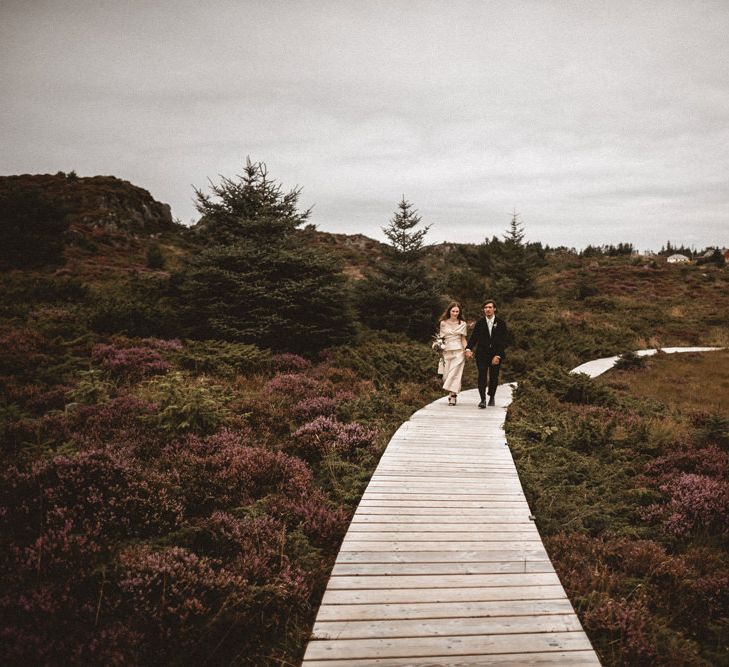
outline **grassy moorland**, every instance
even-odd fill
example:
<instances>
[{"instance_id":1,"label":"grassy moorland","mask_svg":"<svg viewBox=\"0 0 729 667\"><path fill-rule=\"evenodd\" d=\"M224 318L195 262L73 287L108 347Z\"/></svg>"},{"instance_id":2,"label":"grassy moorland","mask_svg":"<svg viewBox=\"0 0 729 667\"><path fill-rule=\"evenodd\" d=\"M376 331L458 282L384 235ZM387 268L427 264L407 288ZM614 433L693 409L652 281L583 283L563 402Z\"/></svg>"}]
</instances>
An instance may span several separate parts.
<instances>
[{"instance_id":1,"label":"grassy moorland","mask_svg":"<svg viewBox=\"0 0 729 667\"><path fill-rule=\"evenodd\" d=\"M522 481L547 549L584 626L605 665L729 665L729 443L729 351L627 359L620 370L613 370L596 380L569 375L555 365L533 370L519 386L508 418L507 430Z\"/></svg>"},{"instance_id":2,"label":"grassy moorland","mask_svg":"<svg viewBox=\"0 0 729 667\"><path fill-rule=\"evenodd\" d=\"M58 175L15 179L0 195L1 265L12 242L24 262L3 266L0 289L0 663L90 665L167 664L295 665L300 661L328 574L354 508L390 435L414 411L440 394L425 330L420 341L365 326L350 303L363 277L386 258L382 243L299 228L267 243L244 243L232 250L199 230L184 230L142 190L111 178L87 179ZM715 267L678 267L627 257L584 258L572 250L541 252L530 296L507 299L492 247L450 244L424 249L424 271L437 280L441 300L460 299L472 321L484 296L496 297L514 335L503 379L524 379L508 421L521 473L565 583L607 664L690 664L725 660L718 641L726 627L726 564L716 526L722 515L708 499L678 522L680 535L665 526L675 496L702 475L713 499L726 481L726 424L709 403L685 414L627 385L643 377L641 369L612 376L625 387L571 379L564 371L588 359L646 346L729 344L729 271ZM683 583L660 603L639 569L623 575L602 566L630 548L664 579ZM248 216L246 225L264 220L272 229L299 225L302 217L280 205L275 218ZM255 184L239 192L281 205L280 194ZM324 286L330 301L316 302L301 281ZM275 325L276 347L249 324ZM31 235L18 222L42 221ZM470 364L465 385L476 381Z\"/></svg>"}]
</instances>

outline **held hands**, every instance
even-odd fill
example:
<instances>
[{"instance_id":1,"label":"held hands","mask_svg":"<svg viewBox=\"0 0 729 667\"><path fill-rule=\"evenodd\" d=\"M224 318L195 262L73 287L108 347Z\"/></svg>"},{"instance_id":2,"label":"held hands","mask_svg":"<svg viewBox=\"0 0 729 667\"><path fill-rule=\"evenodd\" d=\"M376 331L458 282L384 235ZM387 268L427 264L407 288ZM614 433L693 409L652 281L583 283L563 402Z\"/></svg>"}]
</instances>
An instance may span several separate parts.
<instances>
[{"instance_id":1,"label":"held hands","mask_svg":"<svg viewBox=\"0 0 729 667\"><path fill-rule=\"evenodd\" d=\"M492 359L490 364L495 366L500 364L500 358L497 354ZM466 358L470 359L473 358L473 351L467 348L465 350L465 354Z\"/></svg>"}]
</instances>

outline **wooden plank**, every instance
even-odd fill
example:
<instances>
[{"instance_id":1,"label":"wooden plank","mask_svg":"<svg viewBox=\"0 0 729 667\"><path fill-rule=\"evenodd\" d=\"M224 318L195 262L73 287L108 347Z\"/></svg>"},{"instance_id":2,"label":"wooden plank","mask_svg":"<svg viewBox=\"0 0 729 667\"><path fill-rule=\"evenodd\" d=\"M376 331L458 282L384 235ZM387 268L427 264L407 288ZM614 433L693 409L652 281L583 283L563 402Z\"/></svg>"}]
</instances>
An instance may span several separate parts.
<instances>
[{"instance_id":1,"label":"wooden plank","mask_svg":"<svg viewBox=\"0 0 729 667\"><path fill-rule=\"evenodd\" d=\"M525 502L521 504L509 503L500 503L498 508L492 508L488 503L480 502L463 503L446 505L439 507L434 507L430 504L420 505L390 505L383 503L373 503L358 509L354 516L369 515L373 516L380 515L396 515L405 517L410 516L438 515L445 516L488 516L489 513L501 511L523 512L527 514L530 510Z\"/></svg>"},{"instance_id":2,"label":"wooden plank","mask_svg":"<svg viewBox=\"0 0 729 667\"><path fill-rule=\"evenodd\" d=\"M361 576L374 575L437 575L470 574L518 573L531 572L554 572L551 562L546 560L513 560L478 562L456 562L448 561L444 562L368 563L351 563L337 562L332 571L332 576L345 575Z\"/></svg>"},{"instance_id":3,"label":"wooden plank","mask_svg":"<svg viewBox=\"0 0 729 667\"><path fill-rule=\"evenodd\" d=\"M496 493L524 493L520 483L516 475L496 473L491 475L483 474L474 476L464 475L431 475L427 476L422 474L405 475L373 475L368 485L368 492L408 492L417 491L421 492L462 493L479 493L483 494Z\"/></svg>"},{"instance_id":4,"label":"wooden plank","mask_svg":"<svg viewBox=\"0 0 729 667\"><path fill-rule=\"evenodd\" d=\"M306 659L321 660L332 656L352 659L401 658L440 655L468 655L479 654L483 655L516 652L525 653L591 649L590 644L582 631L573 632L489 635L403 638L341 639L335 642L323 640L310 642L306 654Z\"/></svg>"},{"instance_id":5,"label":"wooden plank","mask_svg":"<svg viewBox=\"0 0 729 667\"><path fill-rule=\"evenodd\" d=\"M439 551L405 551L397 552L389 550L360 552L356 551L340 551L337 557L337 563L438 563L448 562L469 563L484 563L504 561L513 561L518 562L544 560L549 558L542 544L529 543L529 546L518 549L510 544L508 548L459 550Z\"/></svg>"},{"instance_id":6,"label":"wooden plank","mask_svg":"<svg viewBox=\"0 0 729 667\"><path fill-rule=\"evenodd\" d=\"M508 523L476 520L472 522L460 519L449 521L445 523L434 521L432 517L426 521L420 522L383 521L379 522L363 522L355 518L350 525L350 532L370 532L419 531L432 533L457 532L469 530L476 532L486 532L490 531L497 532L536 531L531 521L526 517L522 519Z\"/></svg>"},{"instance_id":7,"label":"wooden plank","mask_svg":"<svg viewBox=\"0 0 729 667\"><path fill-rule=\"evenodd\" d=\"M520 541L516 542L511 540L491 541L468 541L462 540L458 542L441 541L437 542L425 541L418 542L414 541L385 540L379 541L367 541L351 538L347 535L339 551L420 551L424 552L437 551L450 551L459 552L463 550L503 550L507 546L512 549L521 549L541 544L541 540Z\"/></svg>"},{"instance_id":8,"label":"wooden plank","mask_svg":"<svg viewBox=\"0 0 729 667\"><path fill-rule=\"evenodd\" d=\"M559 580L556 574L552 573L515 573L444 575L407 575L333 576L330 580L327 590L344 590L405 589L455 589L460 588L522 586L536 586L559 585Z\"/></svg>"},{"instance_id":9,"label":"wooden plank","mask_svg":"<svg viewBox=\"0 0 729 667\"><path fill-rule=\"evenodd\" d=\"M424 656L412 658L394 658L327 660L306 660L305 667L529 667L533 665L544 665L548 667L591 667L600 666L600 662L592 649L588 650L563 652L558 651L546 653L524 653L454 656Z\"/></svg>"},{"instance_id":10,"label":"wooden plank","mask_svg":"<svg viewBox=\"0 0 729 667\"><path fill-rule=\"evenodd\" d=\"M549 614L571 614L573 610L569 600L564 597L553 599L504 600L467 601L428 603L341 604L333 605L324 604L320 608L317 621L343 621L386 620L487 617L498 616L523 616Z\"/></svg>"},{"instance_id":11,"label":"wooden plank","mask_svg":"<svg viewBox=\"0 0 729 667\"><path fill-rule=\"evenodd\" d=\"M560 584L539 586L497 586L447 589L385 589L363 590L333 590L327 587L321 604L409 603L418 602L466 602L492 600L530 600L567 598Z\"/></svg>"},{"instance_id":12,"label":"wooden plank","mask_svg":"<svg viewBox=\"0 0 729 667\"><path fill-rule=\"evenodd\" d=\"M406 510L431 510L438 513L444 511L452 513L461 509L472 508L475 514L485 514L489 511L502 512L510 509L516 511L522 510L530 516L530 509L524 499L519 500L510 496L503 496L499 498L481 498L478 493L472 496L462 495L451 498L440 498L425 497L420 494L414 494L410 497L398 498L382 498L377 496L369 495L361 501L357 511L367 512L371 509L391 507L393 512L402 512Z\"/></svg>"},{"instance_id":13,"label":"wooden plank","mask_svg":"<svg viewBox=\"0 0 729 667\"><path fill-rule=\"evenodd\" d=\"M400 542L446 542L451 543L455 540L492 542L497 541L541 541L538 532L533 526L529 529L523 524L524 530L510 531L496 531L488 530L484 531L470 530L432 532L424 530L416 531L406 531L402 530L397 532L387 531L374 532L364 531L351 531L347 534L354 540L363 542L370 541L396 540Z\"/></svg>"},{"instance_id":14,"label":"wooden plank","mask_svg":"<svg viewBox=\"0 0 729 667\"><path fill-rule=\"evenodd\" d=\"M346 621L319 621L315 624L312 635L312 639L344 639L426 637L496 634L555 633L581 631L581 626L573 613L559 614L478 617L466 616L447 619L426 619Z\"/></svg>"},{"instance_id":15,"label":"wooden plank","mask_svg":"<svg viewBox=\"0 0 729 667\"><path fill-rule=\"evenodd\" d=\"M468 500L493 501L511 501L523 504L527 504L522 494L511 491L500 493L493 492L486 494L467 494L449 493L423 492L415 493L368 490L363 496L363 499L370 500L414 500L437 501L459 500L463 499L464 495L468 495Z\"/></svg>"}]
</instances>

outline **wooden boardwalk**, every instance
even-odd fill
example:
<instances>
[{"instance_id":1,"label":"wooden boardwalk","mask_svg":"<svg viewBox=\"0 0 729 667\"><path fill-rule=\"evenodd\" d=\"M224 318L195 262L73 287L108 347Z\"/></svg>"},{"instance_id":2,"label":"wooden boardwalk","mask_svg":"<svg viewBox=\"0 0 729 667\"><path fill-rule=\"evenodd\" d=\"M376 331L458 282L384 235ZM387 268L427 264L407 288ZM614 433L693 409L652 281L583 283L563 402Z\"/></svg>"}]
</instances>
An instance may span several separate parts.
<instances>
[{"instance_id":1,"label":"wooden boardwalk","mask_svg":"<svg viewBox=\"0 0 729 667\"><path fill-rule=\"evenodd\" d=\"M420 410L394 434L364 494L339 552L304 658L303 667L418 666L535 665L600 665L550 562L530 514L503 431L506 408L511 399L511 387L503 384L496 393L497 406L479 411L477 390L462 392L457 407L449 407L444 397Z\"/></svg>"},{"instance_id":2,"label":"wooden boardwalk","mask_svg":"<svg viewBox=\"0 0 729 667\"><path fill-rule=\"evenodd\" d=\"M461 393L457 407L449 407L444 397L418 411L394 434L362 498L336 560L303 661L303 667L358 667L369 665L387 667L473 667L479 665L600 665L553 568L531 517L503 431L506 408L511 400L511 386L502 385L496 394L497 407L477 410L478 395L475 389ZM573 370L595 377L612 367L617 357L594 360ZM702 352L719 348L664 348L664 352ZM640 355L654 354L657 350L641 350Z\"/></svg>"}]
</instances>

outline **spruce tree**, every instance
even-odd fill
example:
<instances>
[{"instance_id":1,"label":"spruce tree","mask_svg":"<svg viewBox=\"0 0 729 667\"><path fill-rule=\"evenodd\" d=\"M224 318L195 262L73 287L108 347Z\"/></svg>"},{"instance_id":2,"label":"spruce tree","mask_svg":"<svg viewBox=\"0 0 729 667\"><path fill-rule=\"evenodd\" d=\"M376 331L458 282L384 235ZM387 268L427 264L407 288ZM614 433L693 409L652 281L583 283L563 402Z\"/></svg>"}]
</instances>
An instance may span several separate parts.
<instances>
[{"instance_id":1,"label":"spruce tree","mask_svg":"<svg viewBox=\"0 0 729 667\"><path fill-rule=\"evenodd\" d=\"M382 228L390 243L387 255L377 271L369 274L356 286L355 297L361 321L372 328L394 332L402 332L414 339L428 339L432 333L440 306L440 299L434 281L430 278L422 257L424 242L429 226L415 230L422 220L412 204L403 197L389 225Z\"/></svg>"},{"instance_id":2,"label":"spruce tree","mask_svg":"<svg viewBox=\"0 0 729 667\"><path fill-rule=\"evenodd\" d=\"M492 260L493 264L492 274L494 279L494 290L497 298L508 301L516 297L523 297L533 294L534 288L534 272L540 248L528 246L524 241L525 235L523 226L518 219L518 214L514 211L509 228Z\"/></svg>"},{"instance_id":3,"label":"spruce tree","mask_svg":"<svg viewBox=\"0 0 729 667\"><path fill-rule=\"evenodd\" d=\"M243 173L234 179L222 177L219 185L210 182L210 194L195 188L196 207L201 217L194 230L202 241L211 245L220 245L237 242L245 238L263 241L273 241L287 236L308 220L311 210L299 211L297 207L301 189L297 187L284 193L281 185L270 178L265 163L252 161L247 157Z\"/></svg>"},{"instance_id":4,"label":"spruce tree","mask_svg":"<svg viewBox=\"0 0 729 667\"><path fill-rule=\"evenodd\" d=\"M248 343L281 351L312 353L344 341L352 334L352 312L340 263L329 252L303 244L303 233L296 229L309 218L309 211L297 210L300 188L284 193L280 185L269 178L265 165L248 160L243 175L236 180L223 178L220 185L211 185L211 195L197 191L198 208L203 215L196 232L208 248L190 260L184 270L174 277L181 314L188 335L197 338L209 338Z\"/></svg>"}]
</instances>

